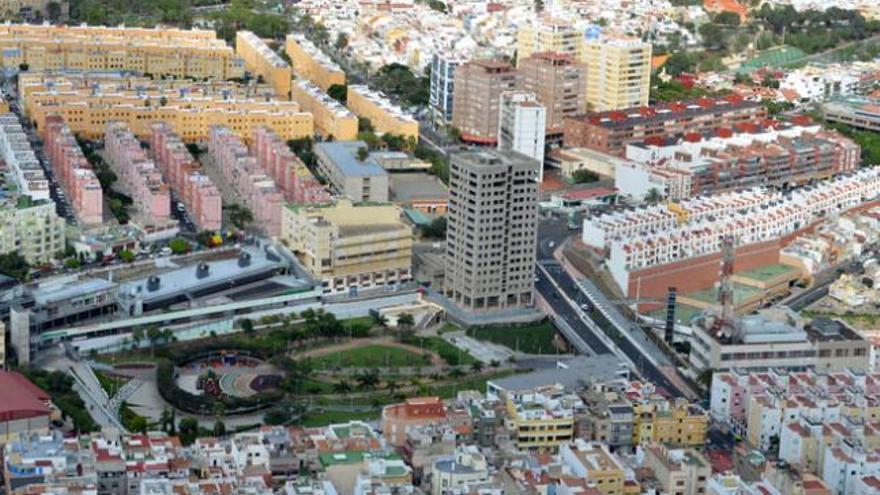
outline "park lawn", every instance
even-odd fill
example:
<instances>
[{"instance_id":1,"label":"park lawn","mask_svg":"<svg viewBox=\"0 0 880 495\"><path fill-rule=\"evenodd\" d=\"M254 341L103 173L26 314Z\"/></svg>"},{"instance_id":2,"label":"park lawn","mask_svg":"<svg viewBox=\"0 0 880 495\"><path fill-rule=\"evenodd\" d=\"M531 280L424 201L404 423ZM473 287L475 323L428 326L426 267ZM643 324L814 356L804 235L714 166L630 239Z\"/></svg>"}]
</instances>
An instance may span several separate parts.
<instances>
[{"instance_id":1,"label":"park lawn","mask_svg":"<svg viewBox=\"0 0 880 495\"><path fill-rule=\"evenodd\" d=\"M301 420L302 427L313 427L326 426L331 424L344 423L351 421L371 421L379 418L380 410L372 410L368 411L327 411L312 413L307 413Z\"/></svg>"},{"instance_id":2,"label":"park lawn","mask_svg":"<svg viewBox=\"0 0 880 495\"><path fill-rule=\"evenodd\" d=\"M529 354L556 354L558 350L553 340L558 331L550 321L529 325L506 327L489 327L475 328L468 331L468 335L474 338L505 346L513 350Z\"/></svg>"},{"instance_id":3,"label":"park lawn","mask_svg":"<svg viewBox=\"0 0 880 495\"><path fill-rule=\"evenodd\" d=\"M317 369L352 368L378 368L418 366L424 366L430 364L422 354L403 349L375 344L371 344L326 355L312 359L313 366Z\"/></svg>"},{"instance_id":4,"label":"park lawn","mask_svg":"<svg viewBox=\"0 0 880 495\"><path fill-rule=\"evenodd\" d=\"M408 345L416 346L435 353L441 357L446 363L452 366L469 366L478 361L473 356L466 351L457 347L440 337L433 336L429 337L413 336L403 340Z\"/></svg>"}]
</instances>

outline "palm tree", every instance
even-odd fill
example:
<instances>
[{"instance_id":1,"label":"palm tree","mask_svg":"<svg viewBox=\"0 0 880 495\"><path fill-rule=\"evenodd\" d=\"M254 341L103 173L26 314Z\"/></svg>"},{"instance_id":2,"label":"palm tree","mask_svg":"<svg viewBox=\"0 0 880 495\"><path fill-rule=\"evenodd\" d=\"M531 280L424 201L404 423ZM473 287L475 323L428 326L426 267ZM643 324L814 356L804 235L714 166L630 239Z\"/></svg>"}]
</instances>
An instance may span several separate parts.
<instances>
[{"instance_id":1,"label":"palm tree","mask_svg":"<svg viewBox=\"0 0 880 495\"><path fill-rule=\"evenodd\" d=\"M398 316L397 321L398 328L402 330L408 329L415 325L414 316L408 313L403 313Z\"/></svg>"},{"instance_id":2,"label":"palm tree","mask_svg":"<svg viewBox=\"0 0 880 495\"><path fill-rule=\"evenodd\" d=\"M480 361L476 361L472 364L471 368L475 373L479 373L483 370L484 364Z\"/></svg>"},{"instance_id":3,"label":"palm tree","mask_svg":"<svg viewBox=\"0 0 880 495\"><path fill-rule=\"evenodd\" d=\"M333 389L334 393L341 394L349 394L352 390L351 384L345 380L341 380L333 385Z\"/></svg>"},{"instance_id":4,"label":"palm tree","mask_svg":"<svg viewBox=\"0 0 880 495\"><path fill-rule=\"evenodd\" d=\"M651 188L648 192L645 197L645 201L650 204L654 204L659 203L662 199L662 193L656 188Z\"/></svg>"},{"instance_id":5,"label":"palm tree","mask_svg":"<svg viewBox=\"0 0 880 495\"><path fill-rule=\"evenodd\" d=\"M374 389L378 385L380 380L379 375L377 370L371 369L360 374L356 376L356 379L360 385L361 388L368 390Z\"/></svg>"}]
</instances>

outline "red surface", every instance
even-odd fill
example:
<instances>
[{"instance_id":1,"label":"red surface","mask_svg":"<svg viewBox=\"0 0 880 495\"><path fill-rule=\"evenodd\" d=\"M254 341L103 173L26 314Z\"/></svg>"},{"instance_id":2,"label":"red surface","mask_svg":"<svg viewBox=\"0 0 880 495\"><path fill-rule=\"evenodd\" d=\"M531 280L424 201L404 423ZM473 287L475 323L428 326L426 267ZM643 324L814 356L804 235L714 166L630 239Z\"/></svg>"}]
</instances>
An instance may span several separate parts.
<instances>
[{"instance_id":1,"label":"red surface","mask_svg":"<svg viewBox=\"0 0 880 495\"><path fill-rule=\"evenodd\" d=\"M0 421L7 421L35 417L50 414L50 409L41 401L48 400L49 395L31 383L22 375L16 372L0 372L0 411Z\"/></svg>"}]
</instances>

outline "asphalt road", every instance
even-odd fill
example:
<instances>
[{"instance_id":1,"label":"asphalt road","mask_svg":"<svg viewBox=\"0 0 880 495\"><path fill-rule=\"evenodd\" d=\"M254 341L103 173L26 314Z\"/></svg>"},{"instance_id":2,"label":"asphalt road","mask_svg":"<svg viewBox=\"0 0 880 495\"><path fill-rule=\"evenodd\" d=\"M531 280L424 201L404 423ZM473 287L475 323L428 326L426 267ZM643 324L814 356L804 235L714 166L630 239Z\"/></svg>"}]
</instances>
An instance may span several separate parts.
<instances>
[{"instance_id":1,"label":"asphalt road","mask_svg":"<svg viewBox=\"0 0 880 495\"><path fill-rule=\"evenodd\" d=\"M641 350L613 329L613 325L602 316L593 311L586 313L578 306L570 304L560 291L573 301L581 301L584 296L574 279L553 259L553 250L566 238L574 232L568 230L566 220L563 218L543 219L539 228L538 263L543 265L552 280L541 270L537 270L536 289L553 310L555 314L569 324L596 354L613 354L612 349L606 344L606 340L597 335L581 318L584 315L605 331L614 341L614 346L630 359L642 377L665 389L672 396L685 396L684 392L671 382L662 371L642 354Z\"/></svg>"}]
</instances>

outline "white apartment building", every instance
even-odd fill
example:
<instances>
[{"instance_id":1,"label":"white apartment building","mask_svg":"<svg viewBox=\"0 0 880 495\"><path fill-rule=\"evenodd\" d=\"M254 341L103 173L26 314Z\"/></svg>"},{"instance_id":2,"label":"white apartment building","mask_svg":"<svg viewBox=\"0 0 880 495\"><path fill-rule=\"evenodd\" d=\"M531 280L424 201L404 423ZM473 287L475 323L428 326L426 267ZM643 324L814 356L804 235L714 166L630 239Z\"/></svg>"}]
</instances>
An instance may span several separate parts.
<instances>
[{"instance_id":1,"label":"white apartment building","mask_svg":"<svg viewBox=\"0 0 880 495\"><path fill-rule=\"evenodd\" d=\"M534 94L525 92L503 92L500 98L498 141L498 149L502 151L514 151L535 159L540 165L538 172L538 182L543 182L543 171L545 144L546 122L546 108L538 102Z\"/></svg>"},{"instance_id":2,"label":"white apartment building","mask_svg":"<svg viewBox=\"0 0 880 495\"><path fill-rule=\"evenodd\" d=\"M454 56L449 56L442 53L433 53L431 61L430 90L429 103L436 119L443 123L450 122L452 119L455 71L460 64L465 62Z\"/></svg>"}]
</instances>

